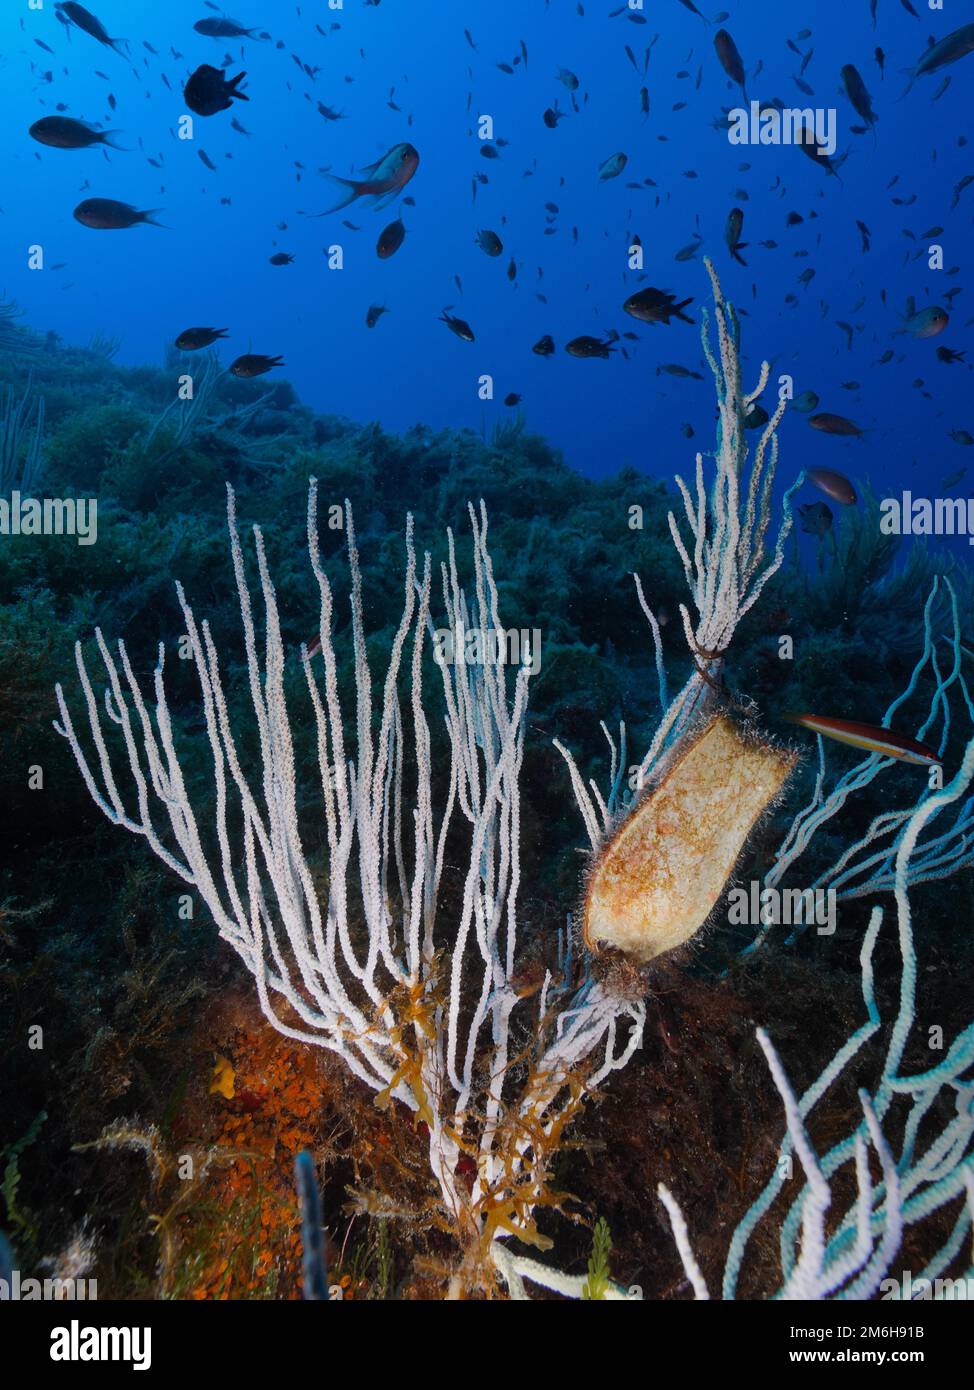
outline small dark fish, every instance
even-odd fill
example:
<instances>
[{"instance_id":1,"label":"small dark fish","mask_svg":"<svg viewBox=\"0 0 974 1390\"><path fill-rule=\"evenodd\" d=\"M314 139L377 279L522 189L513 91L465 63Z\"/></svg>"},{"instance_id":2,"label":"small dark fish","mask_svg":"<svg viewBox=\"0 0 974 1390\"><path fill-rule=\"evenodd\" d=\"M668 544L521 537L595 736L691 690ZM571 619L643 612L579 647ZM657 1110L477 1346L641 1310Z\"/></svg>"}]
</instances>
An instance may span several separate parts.
<instances>
[{"instance_id":1,"label":"small dark fish","mask_svg":"<svg viewBox=\"0 0 974 1390\"><path fill-rule=\"evenodd\" d=\"M271 356L249 353L240 356L232 363L229 369L230 373L239 378L246 379L251 379L264 374L284 364L282 356Z\"/></svg>"},{"instance_id":2,"label":"small dark fish","mask_svg":"<svg viewBox=\"0 0 974 1390\"><path fill-rule=\"evenodd\" d=\"M937 44L928 47L910 74L910 81L904 95L910 92L917 77L933 73L943 67L959 60L974 51L974 23L969 23L949 34Z\"/></svg>"},{"instance_id":3,"label":"small dark fish","mask_svg":"<svg viewBox=\"0 0 974 1390\"><path fill-rule=\"evenodd\" d=\"M573 72L565 69L559 69L556 75L557 79L571 92L575 92L578 88L579 84L579 80Z\"/></svg>"},{"instance_id":4,"label":"small dark fish","mask_svg":"<svg viewBox=\"0 0 974 1390\"><path fill-rule=\"evenodd\" d=\"M939 493L945 493L950 491L961 482L966 474L966 466L949 474L938 483L937 488Z\"/></svg>"},{"instance_id":5,"label":"small dark fish","mask_svg":"<svg viewBox=\"0 0 974 1390\"><path fill-rule=\"evenodd\" d=\"M203 164L209 169L214 172L216 172L216 167L210 158L204 150L200 149L197 153Z\"/></svg>"},{"instance_id":6,"label":"small dark fish","mask_svg":"<svg viewBox=\"0 0 974 1390\"><path fill-rule=\"evenodd\" d=\"M234 99L249 101L248 97L237 89L247 74L243 71L229 81L224 72L204 63L191 75L184 87L184 94L188 107L198 115L208 117L230 108Z\"/></svg>"},{"instance_id":7,"label":"small dark fish","mask_svg":"<svg viewBox=\"0 0 974 1390\"><path fill-rule=\"evenodd\" d=\"M387 226L382 232L377 240L376 249L377 256L381 259L389 259L403 244L406 229L400 217Z\"/></svg>"},{"instance_id":8,"label":"small dark fish","mask_svg":"<svg viewBox=\"0 0 974 1390\"><path fill-rule=\"evenodd\" d=\"M606 181L618 177L624 170L628 161L626 154L620 151L607 158L599 167L598 175L599 181Z\"/></svg>"},{"instance_id":9,"label":"small dark fish","mask_svg":"<svg viewBox=\"0 0 974 1390\"><path fill-rule=\"evenodd\" d=\"M115 52L120 52L118 45L125 40L110 38L100 21L90 12L74 0L66 0L55 5L57 16L64 22L68 21L95 39L104 46L112 48Z\"/></svg>"},{"instance_id":10,"label":"small dark fish","mask_svg":"<svg viewBox=\"0 0 974 1390\"><path fill-rule=\"evenodd\" d=\"M519 393L512 392L507 395L504 400L504 405L508 407L513 407L519 404L523 398Z\"/></svg>"},{"instance_id":11,"label":"small dark fish","mask_svg":"<svg viewBox=\"0 0 974 1390\"><path fill-rule=\"evenodd\" d=\"M503 249L503 245L501 239L493 230L480 230L476 238L476 243L485 254L492 258L501 256Z\"/></svg>"},{"instance_id":12,"label":"small dark fish","mask_svg":"<svg viewBox=\"0 0 974 1390\"><path fill-rule=\"evenodd\" d=\"M936 353L938 359L946 364L951 364L965 361L965 352L953 350L943 346L938 346Z\"/></svg>"},{"instance_id":13,"label":"small dark fish","mask_svg":"<svg viewBox=\"0 0 974 1390\"><path fill-rule=\"evenodd\" d=\"M603 340L587 335L582 335L566 343L566 352L576 358L585 359L599 358L606 359L616 350L612 345L619 335L611 332Z\"/></svg>"},{"instance_id":14,"label":"small dark fish","mask_svg":"<svg viewBox=\"0 0 974 1390\"><path fill-rule=\"evenodd\" d=\"M244 28L228 18L223 17L218 19L203 19L194 24L193 28L198 33L204 36L218 38L242 38L251 37L258 30Z\"/></svg>"},{"instance_id":15,"label":"small dark fish","mask_svg":"<svg viewBox=\"0 0 974 1390\"><path fill-rule=\"evenodd\" d=\"M853 64L846 64L841 70L843 84L850 102L857 113L869 128L873 126L877 118L872 106L872 101L861 75Z\"/></svg>"},{"instance_id":16,"label":"small dark fish","mask_svg":"<svg viewBox=\"0 0 974 1390\"><path fill-rule=\"evenodd\" d=\"M739 208L733 208L729 214L725 229L725 239L732 256L742 267L747 265L740 254L741 250L746 249L748 244L740 241L744 217L743 211Z\"/></svg>"},{"instance_id":17,"label":"small dark fish","mask_svg":"<svg viewBox=\"0 0 974 1390\"><path fill-rule=\"evenodd\" d=\"M803 505L798 508L801 519L801 528L804 532L821 537L832 529L833 521L833 513L826 503L819 502Z\"/></svg>"},{"instance_id":18,"label":"small dark fish","mask_svg":"<svg viewBox=\"0 0 974 1390\"><path fill-rule=\"evenodd\" d=\"M210 327L193 327L185 330L175 339L175 346L182 351L195 351L210 347L216 340L226 338L229 330Z\"/></svg>"},{"instance_id":19,"label":"small dark fish","mask_svg":"<svg viewBox=\"0 0 974 1390\"><path fill-rule=\"evenodd\" d=\"M440 318L452 332L462 340L471 343L475 341L475 336L469 324L465 321L444 310Z\"/></svg>"},{"instance_id":20,"label":"small dark fish","mask_svg":"<svg viewBox=\"0 0 974 1390\"><path fill-rule=\"evenodd\" d=\"M203 347L208 347L218 339L228 337L228 328L183 328L175 342L180 352L198 352Z\"/></svg>"},{"instance_id":21,"label":"small dark fish","mask_svg":"<svg viewBox=\"0 0 974 1390\"><path fill-rule=\"evenodd\" d=\"M882 80L884 80L885 68L885 59L886 55L881 47L877 47L874 54L875 60L879 68Z\"/></svg>"},{"instance_id":22,"label":"small dark fish","mask_svg":"<svg viewBox=\"0 0 974 1390\"><path fill-rule=\"evenodd\" d=\"M273 266L279 267L294 264L295 258L293 254L282 252L277 252L269 258L269 263Z\"/></svg>"},{"instance_id":23,"label":"small dark fish","mask_svg":"<svg viewBox=\"0 0 974 1390\"><path fill-rule=\"evenodd\" d=\"M744 420L744 428L747 430L753 430L762 428L769 423L770 417L766 409L758 403L754 403L750 409Z\"/></svg>"},{"instance_id":24,"label":"small dark fish","mask_svg":"<svg viewBox=\"0 0 974 1390\"><path fill-rule=\"evenodd\" d=\"M87 148L100 143L115 149L121 148L114 143L113 136L117 133L109 131L99 131L78 120L63 116L49 116L39 120L30 127L29 134L40 143L53 148L72 150Z\"/></svg>"},{"instance_id":25,"label":"small dark fish","mask_svg":"<svg viewBox=\"0 0 974 1390\"><path fill-rule=\"evenodd\" d=\"M813 391L809 389L802 392L792 403L792 408L802 413L809 413L817 408L820 397Z\"/></svg>"},{"instance_id":26,"label":"small dark fish","mask_svg":"<svg viewBox=\"0 0 974 1390\"><path fill-rule=\"evenodd\" d=\"M371 305L368 310L366 317L366 324L369 329L373 328L384 313L388 312L387 306Z\"/></svg>"},{"instance_id":27,"label":"small dark fish","mask_svg":"<svg viewBox=\"0 0 974 1390\"><path fill-rule=\"evenodd\" d=\"M819 143L813 128L801 124L797 137L798 148L809 158L823 168L828 175L838 176L838 171L844 162L847 155L843 155L837 160L833 160L824 146Z\"/></svg>"},{"instance_id":28,"label":"small dark fish","mask_svg":"<svg viewBox=\"0 0 974 1390\"><path fill-rule=\"evenodd\" d=\"M658 377L662 372L677 378L691 378L697 380L703 379L700 373L686 367L681 364L673 363L666 363L657 366L656 371Z\"/></svg>"},{"instance_id":29,"label":"small dark fish","mask_svg":"<svg viewBox=\"0 0 974 1390\"><path fill-rule=\"evenodd\" d=\"M83 201L75 209L73 215L78 222L91 229L104 230L127 229L141 224L162 225L155 221L154 215L159 209L141 211L128 204L110 199L92 198Z\"/></svg>"},{"instance_id":30,"label":"small dark fish","mask_svg":"<svg viewBox=\"0 0 974 1390\"><path fill-rule=\"evenodd\" d=\"M551 356L555 351L555 344L551 335L546 334L533 346L532 350L534 354L543 357Z\"/></svg>"},{"instance_id":31,"label":"small dark fish","mask_svg":"<svg viewBox=\"0 0 974 1390\"><path fill-rule=\"evenodd\" d=\"M623 305L624 311L642 322L653 324L669 324L673 316L683 322L692 324L693 320L682 312L692 302L692 298L688 298L678 304L673 294L653 287L648 287L631 295Z\"/></svg>"},{"instance_id":32,"label":"small dark fish","mask_svg":"<svg viewBox=\"0 0 974 1390\"><path fill-rule=\"evenodd\" d=\"M861 437L863 432L854 422L840 415L824 412L810 417L809 422L812 427L823 433L836 436ZM809 477L815 481L810 472Z\"/></svg>"},{"instance_id":33,"label":"small dark fish","mask_svg":"<svg viewBox=\"0 0 974 1390\"><path fill-rule=\"evenodd\" d=\"M955 209L958 205L961 193L974 181L974 175L969 174L962 177L953 190L953 199L951 205L951 210Z\"/></svg>"},{"instance_id":34,"label":"small dark fish","mask_svg":"<svg viewBox=\"0 0 974 1390\"><path fill-rule=\"evenodd\" d=\"M731 80L741 87L746 102L747 96L745 83L746 79L743 61L734 41L727 30L721 29L715 34L714 45L719 60L725 72Z\"/></svg>"},{"instance_id":35,"label":"small dark fish","mask_svg":"<svg viewBox=\"0 0 974 1390\"><path fill-rule=\"evenodd\" d=\"M543 114L543 120L545 125L550 129L555 129L562 118L563 120L568 113L560 111L556 102L553 107L546 108Z\"/></svg>"}]
</instances>

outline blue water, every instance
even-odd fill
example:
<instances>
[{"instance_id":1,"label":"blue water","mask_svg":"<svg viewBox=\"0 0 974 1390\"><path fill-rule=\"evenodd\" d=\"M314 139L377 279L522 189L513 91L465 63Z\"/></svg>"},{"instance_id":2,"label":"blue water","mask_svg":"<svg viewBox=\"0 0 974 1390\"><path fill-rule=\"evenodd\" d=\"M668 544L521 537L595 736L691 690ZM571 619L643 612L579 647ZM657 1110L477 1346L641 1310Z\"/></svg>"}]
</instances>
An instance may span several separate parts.
<instances>
[{"instance_id":1,"label":"blue water","mask_svg":"<svg viewBox=\"0 0 974 1390\"><path fill-rule=\"evenodd\" d=\"M965 5L913 18L897 0L880 0L874 30L868 0L820 4L749 0L729 6L726 24L745 60L751 96L837 109L841 177L829 177L797 148L734 148L713 121L741 98L718 64L710 26L674 0L647 0L645 24L610 16L622 0L550 0L494 0L488 7L451 0L347 0L343 8L234 0L231 17L270 32L271 41L206 39L192 25L216 12L199 0L92 0L108 34L128 39L128 59L57 21L52 1L7 0L0 11L0 119L4 133L0 223L1 287L25 307L30 324L83 344L95 333L120 336L119 362L160 362L166 344L190 324L229 326L224 361L249 350L285 356L284 374L311 406L400 430L416 423L488 430L510 414L503 397L519 392L530 428L546 436L579 471L600 478L626 464L667 478L712 442L713 392L694 327L644 327L622 312L624 298L646 283L692 298L695 321L709 291L702 261L674 259L697 231L742 311L749 376L764 356L822 398L819 409L846 415L869 432L863 441L821 436L794 414L782 429L782 478L819 464L871 480L881 494L923 480L923 492L974 457L948 433L974 427L968 365L937 362L936 347L967 348L971 306L957 293L946 333L927 341L895 335L908 296L932 305L965 284L974 185L951 211L953 186L974 167L967 137L974 56L920 81L903 101L904 69L915 64L928 43L972 18ZM319 220L337 197L323 170L350 176L405 139L417 146L421 163L402 200L379 212L363 201ZM246 71L247 102L196 124L192 142L175 138L187 75L201 62L224 65ZM129 152L47 150L27 130L60 102L69 115L118 131ZM72 219L77 202L93 195L158 209L164 226L96 233ZM875 136L849 133L858 118L840 88L840 68L856 63L879 114ZM574 360L563 352L568 338L613 330L639 334L608 361ZM723 236L732 206L743 207L746 269L731 261ZM376 236L401 211L406 243L388 262L376 258ZM810 31L809 98L792 81L802 60L786 46L805 27ZM504 146L494 162L482 158L475 120L488 113ZM922 231L942 225L946 271L929 271ZM476 343L463 343L437 320L447 304L474 328ZM597 169L616 150L629 155L622 177L600 183ZM627 248L637 232L646 251L645 279L627 269ZM474 243L482 227L498 232L505 252L491 260ZM656 375L663 362L704 372L703 382ZM557 69L578 74L577 115ZM549 332L559 351L544 361L530 347ZM324 247L342 245L345 268L329 271ZM550 131L541 116L555 101L568 116ZM390 309L372 331L364 323L370 303ZM28 269L28 249L43 246L45 270ZM478 399L481 374L494 378L494 401ZM857 218L869 225L873 249L862 253ZM332 123L317 113L319 100L345 114ZM293 252L295 264L275 269L268 257ZM885 81L872 55L879 44L887 53ZM639 109L642 85L650 88L650 118ZM837 320L857 328L850 351ZM546 202L559 208L546 236ZM644 78L643 51L658 32ZM293 56L319 71L310 79ZM792 210L806 221L786 228Z\"/></svg>"}]
</instances>

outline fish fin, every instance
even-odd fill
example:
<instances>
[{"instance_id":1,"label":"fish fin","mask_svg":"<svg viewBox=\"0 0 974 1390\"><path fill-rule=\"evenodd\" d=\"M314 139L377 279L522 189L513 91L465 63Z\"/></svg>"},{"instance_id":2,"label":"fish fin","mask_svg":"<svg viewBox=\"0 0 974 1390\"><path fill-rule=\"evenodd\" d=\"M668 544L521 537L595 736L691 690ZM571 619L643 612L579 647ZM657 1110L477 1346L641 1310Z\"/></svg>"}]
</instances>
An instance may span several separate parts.
<instances>
[{"instance_id":1,"label":"fish fin","mask_svg":"<svg viewBox=\"0 0 974 1390\"><path fill-rule=\"evenodd\" d=\"M361 194L362 184L358 181L331 174L324 176L347 191L346 195L337 203L323 213L312 215L316 217L323 217L342 209L354 202Z\"/></svg>"},{"instance_id":2,"label":"fish fin","mask_svg":"<svg viewBox=\"0 0 974 1390\"><path fill-rule=\"evenodd\" d=\"M156 219L156 214L162 211L162 209L153 209L142 212L140 215L139 221L153 226L165 229L171 229L165 224L159 223Z\"/></svg>"},{"instance_id":3,"label":"fish fin","mask_svg":"<svg viewBox=\"0 0 974 1390\"><path fill-rule=\"evenodd\" d=\"M674 311L675 316L684 322L692 324L694 321L687 315L681 311L694 301L691 296L675 306Z\"/></svg>"},{"instance_id":4,"label":"fish fin","mask_svg":"<svg viewBox=\"0 0 974 1390\"><path fill-rule=\"evenodd\" d=\"M378 198L374 205L374 211L377 211L385 207L395 200L400 194L401 188L395 187L386 194Z\"/></svg>"},{"instance_id":5,"label":"fish fin","mask_svg":"<svg viewBox=\"0 0 974 1390\"><path fill-rule=\"evenodd\" d=\"M899 98L897 98L897 102L903 101L912 90L918 75L916 68L908 68L902 70L903 75L909 76L909 82L906 88Z\"/></svg>"},{"instance_id":6,"label":"fish fin","mask_svg":"<svg viewBox=\"0 0 974 1390\"><path fill-rule=\"evenodd\" d=\"M232 79L228 85L232 91L233 97L239 100L249 101L249 97L244 93L239 90L239 85L247 75L246 71L241 71L236 77Z\"/></svg>"},{"instance_id":7,"label":"fish fin","mask_svg":"<svg viewBox=\"0 0 974 1390\"><path fill-rule=\"evenodd\" d=\"M121 152L132 152L129 147L125 147L117 143L114 137L123 133L118 131L107 131L100 133L100 138L99 143L112 149Z\"/></svg>"},{"instance_id":8,"label":"fish fin","mask_svg":"<svg viewBox=\"0 0 974 1390\"><path fill-rule=\"evenodd\" d=\"M747 263L740 254L743 249L747 249L750 243L737 243L736 245L732 250L732 256L740 265L747 267Z\"/></svg>"}]
</instances>

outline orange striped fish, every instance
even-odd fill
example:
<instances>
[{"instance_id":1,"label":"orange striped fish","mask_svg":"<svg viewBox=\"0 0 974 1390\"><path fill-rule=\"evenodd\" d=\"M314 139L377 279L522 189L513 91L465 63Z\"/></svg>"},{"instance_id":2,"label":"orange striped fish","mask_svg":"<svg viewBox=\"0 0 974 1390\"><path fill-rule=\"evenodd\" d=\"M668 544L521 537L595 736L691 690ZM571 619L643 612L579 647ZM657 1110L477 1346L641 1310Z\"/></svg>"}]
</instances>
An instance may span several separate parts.
<instances>
[{"instance_id":1,"label":"orange striped fish","mask_svg":"<svg viewBox=\"0 0 974 1390\"><path fill-rule=\"evenodd\" d=\"M803 713L782 716L788 721L821 735L851 746L916 765L929 766L939 765L940 759L932 749L914 739L884 727Z\"/></svg>"}]
</instances>

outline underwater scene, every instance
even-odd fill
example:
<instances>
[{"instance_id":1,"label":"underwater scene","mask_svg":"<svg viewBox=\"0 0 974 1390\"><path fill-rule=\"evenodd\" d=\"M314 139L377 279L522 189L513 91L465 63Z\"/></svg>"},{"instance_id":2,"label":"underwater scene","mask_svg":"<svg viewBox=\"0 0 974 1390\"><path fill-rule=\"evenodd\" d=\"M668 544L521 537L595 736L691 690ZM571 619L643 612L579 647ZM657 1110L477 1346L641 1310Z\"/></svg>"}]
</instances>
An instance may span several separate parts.
<instances>
[{"instance_id":1,"label":"underwater scene","mask_svg":"<svg viewBox=\"0 0 974 1390\"><path fill-rule=\"evenodd\" d=\"M182 0L3 0L0 10L0 772L0 1298L57 1305L53 1360L108 1360L95 1305L142 1304L114 1321L146 1323L145 1306L177 1302L601 1300L683 1303L681 1330L703 1326L695 1301L872 1305L832 1356L882 1364L893 1344L864 1337L874 1309L898 1307L900 1359L918 1358L912 1308L974 1297L974 387L968 273L974 198L974 13L956 0L492 0ZM792 1347L817 1315L791 1310Z\"/></svg>"}]
</instances>

